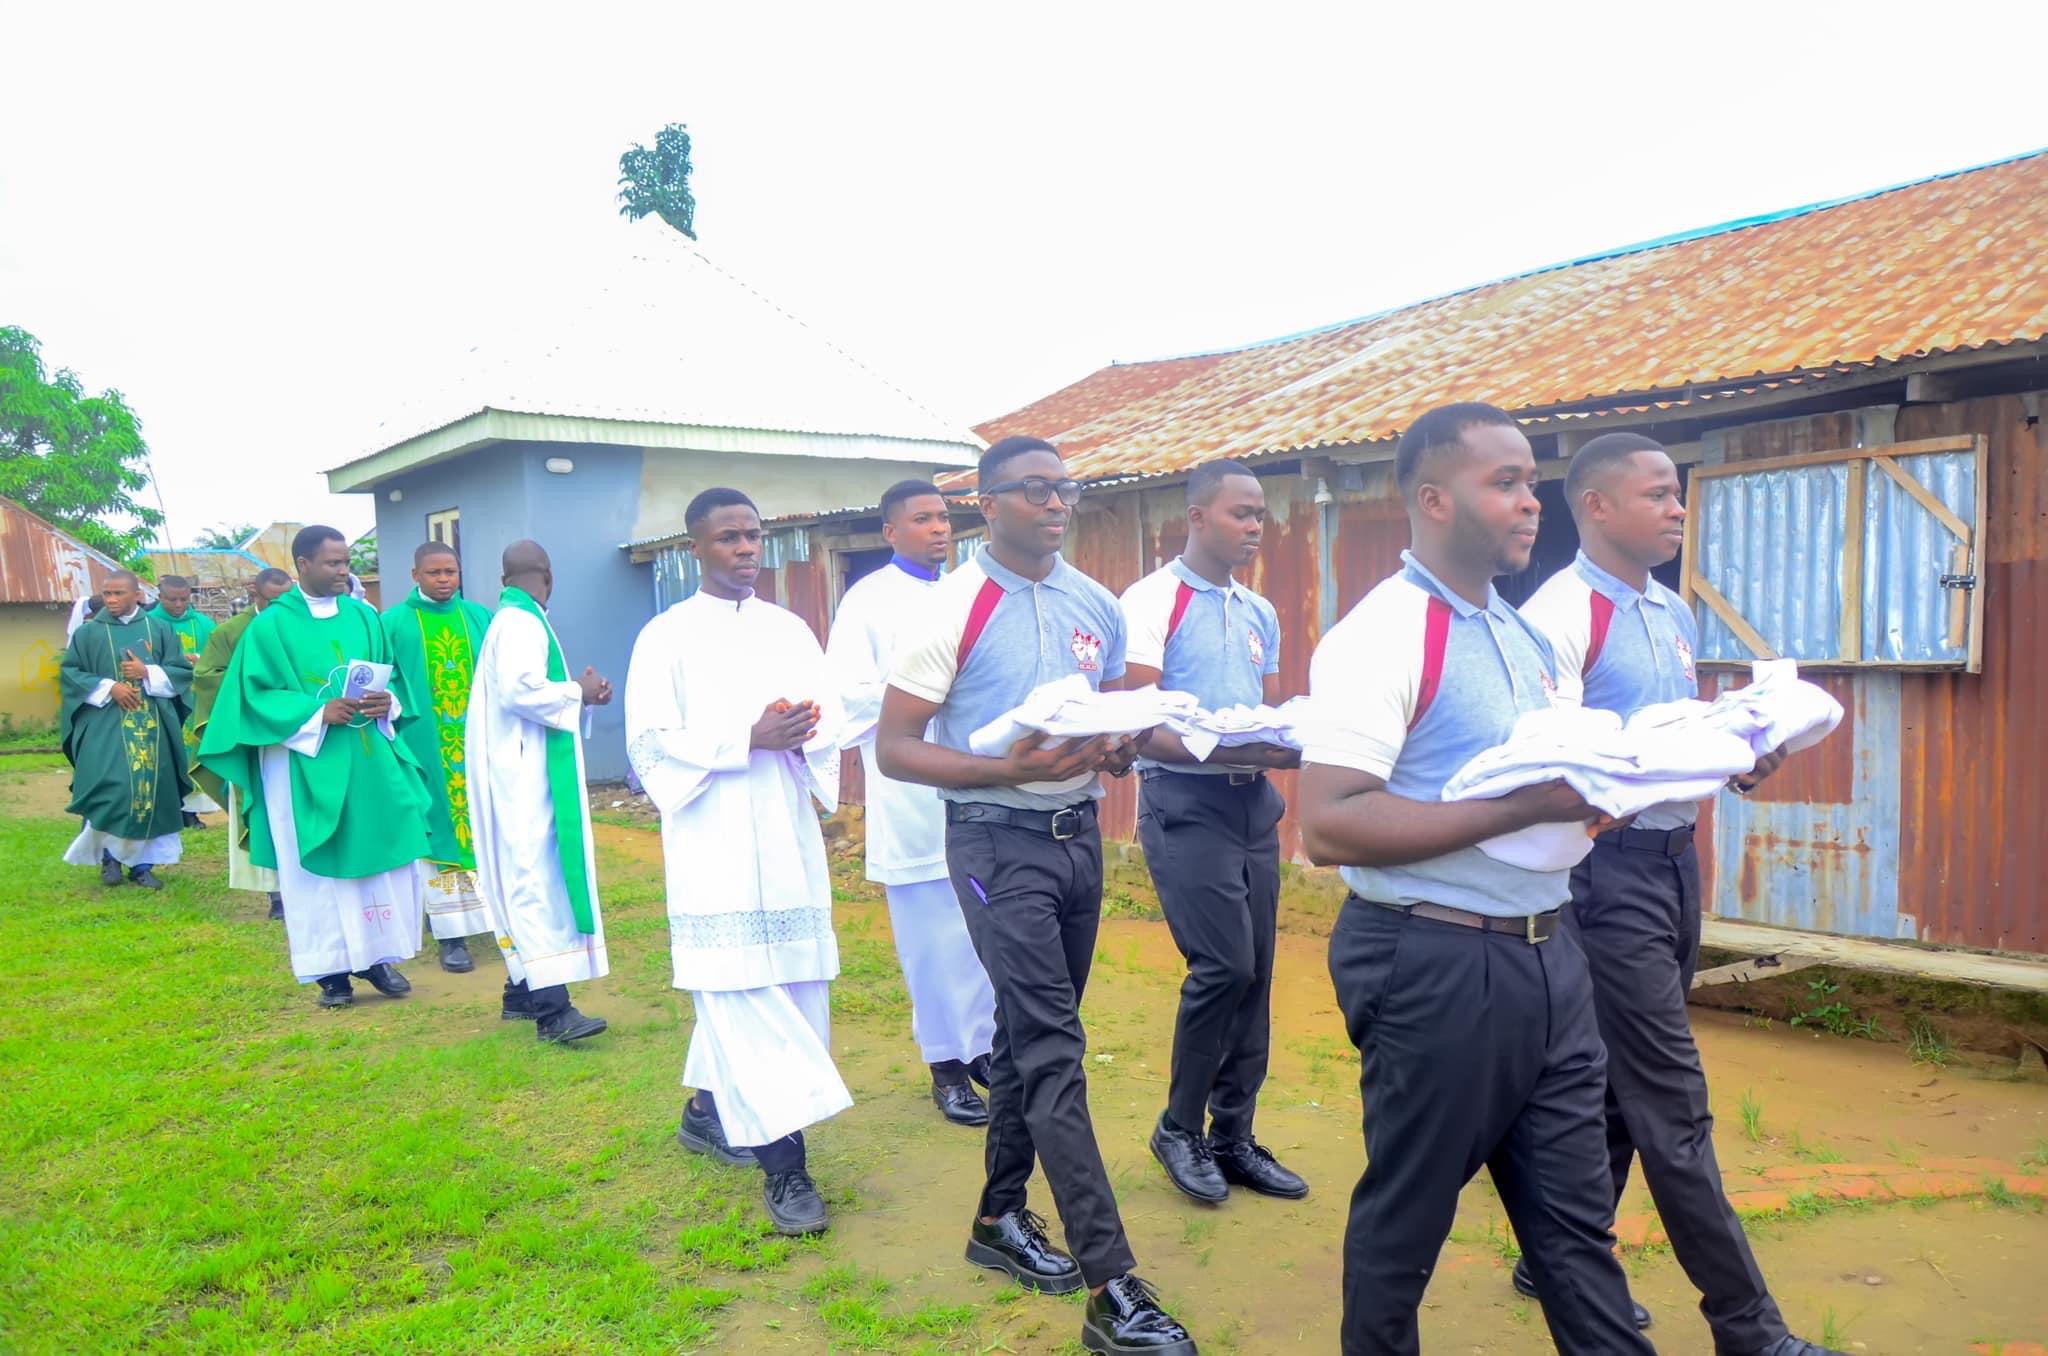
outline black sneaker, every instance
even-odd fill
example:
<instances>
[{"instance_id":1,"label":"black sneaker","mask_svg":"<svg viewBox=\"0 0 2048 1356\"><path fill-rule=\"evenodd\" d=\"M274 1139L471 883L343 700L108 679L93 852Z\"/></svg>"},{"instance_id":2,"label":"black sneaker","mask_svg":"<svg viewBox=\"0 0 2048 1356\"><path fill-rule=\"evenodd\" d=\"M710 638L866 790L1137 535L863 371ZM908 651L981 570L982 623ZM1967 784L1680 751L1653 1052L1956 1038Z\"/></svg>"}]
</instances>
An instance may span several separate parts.
<instances>
[{"instance_id":1,"label":"black sneaker","mask_svg":"<svg viewBox=\"0 0 2048 1356\"><path fill-rule=\"evenodd\" d=\"M1519 1259L1512 1270L1511 1281L1514 1290L1525 1297L1542 1302L1526 1259ZM1637 1330L1646 1330L1652 1326L1653 1319L1647 1309L1631 1297L1632 1320ZM1804 1356L1805 1347L1793 1347L1783 1356ZM1814 1348L1815 1356L1824 1356L1824 1349ZM1768 1350L1776 1356L1779 1350L1774 1347Z\"/></svg>"},{"instance_id":2,"label":"black sneaker","mask_svg":"<svg viewBox=\"0 0 2048 1356\"><path fill-rule=\"evenodd\" d=\"M1051 1243L1044 1220L1026 1208L1006 1213L990 1225L975 1219L965 1253L966 1259L977 1266L1005 1272L1022 1288L1044 1294L1066 1294L1082 1287L1083 1279L1074 1258Z\"/></svg>"},{"instance_id":3,"label":"black sneaker","mask_svg":"<svg viewBox=\"0 0 2048 1356\"><path fill-rule=\"evenodd\" d=\"M1110 1280L1100 1293L1090 1296L1085 1307L1081 1343L1086 1350L1097 1353L1143 1353L1147 1356L1196 1356L1197 1346L1186 1330L1161 1309L1156 1294L1147 1282L1128 1273Z\"/></svg>"},{"instance_id":4,"label":"black sneaker","mask_svg":"<svg viewBox=\"0 0 2048 1356\"><path fill-rule=\"evenodd\" d=\"M766 1175L763 1190L764 1203L776 1233L787 1236L803 1236L825 1232L828 1227L827 1209L806 1170L800 1168Z\"/></svg>"},{"instance_id":5,"label":"black sneaker","mask_svg":"<svg viewBox=\"0 0 2048 1356\"><path fill-rule=\"evenodd\" d=\"M1221 1203L1229 1197L1229 1185L1202 1135L1188 1132L1174 1125L1163 1112L1150 1138L1151 1151L1165 1169L1171 1182L1185 1194L1198 1201L1209 1204Z\"/></svg>"},{"instance_id":6,"label":"black sneaker","mask_svg":"<svg viewBox=\"0 0 2048 1356\"><path fill-rule=\"evenodd\" d=\"M1800 1338L1795 1335L1788 1335L1752 1354L1752 1356L1845 1356L1841 1352Z\"/></svg>"},{"instance_id":7,"label":"black sneaker","mask_svg":"<svg viewBox=\"0 0 2048 1356\"><path fill-rule=\"evenodd\" d=\"M103 851L100 867L100 876L104 886L120 886L125 879L123 867L110 853Z\"/></svg>"},{"instance_id":8,"label":"black sneaker","mask_svg":"<svg viewBox=\"0 0 2048 1356\"><path fill-rule=\"evenodd\" d=\"M163 882L153 874L153 868L149 865L146 864L129 869L128 878L131 884L150 890L159 891L164 888Z\"/></svg>"},{"instance_id":9,"label":"black sneaker","mask_svg":"<svg viewBox=\"0 0 2048 1356\"><path fill-rule=\"evenodd\" d=\"M353 993L349 975L343 974L320 977L318 981L319 993L318 1006L325 1008L352 1006Z\"/></svg>"},{"instance_id":10,"label":"black sneaker","mask_svg":"<svg viewBox=\"0 0 2048 1356\"><path fill-rule=\"evenodd\" d=\"M444 970L451 973L469 973L476 967L466 945L466 938L443 939L438 941L439 963Z\"/></svg>"},{"instance_id":11,"label":"black sneaker","mask_svg":"<svg viewBox=\"0 0 2048 1356\"><path fill-rule=\"evenodd\" d=\"M1287 1199L1300 1199L1307 1196L1309 1189L1305 1180L1279 1163L1272 1153L1250 1137L1240 1140L1221 1140L1212 1135L1208 1143L1224 1178L1228 1183L1244 1187L1258 1194Z\"/></svg>"},{"instance_id":12,"label":"black sneaker","mask_svg":"<svg viewBox=\"0 0 2048 1356\"><path fill-rule=\"evenodd\" d=\"M284 911L281 893L277 892L269 892L269 908L268 919L274 921L282 921L284 917Z\"/></svg>"},{"instance_id":13,"label":"black sneaker","mask_svg":"<svg viewBox=\"0 0 2048 1356\"><path fill-rule=\"evenodd\" d=\"M985 1126L990 1118L987 1104L969 1082L946 1083L935 1080L932 1086L932 1099L945 1118L955 1124L972 1127Z\"/></svg>"},{"instance_id":14,"label":"black sneaker","mask_svg":"<svg viewBox=\"0 0 2048 1356\"><path fill-rule=\"evenodd\" d=\"M380 993L393 998L405 996L411 991L411 984L390 962L381 962L364 971L354 972L356 976L364 979Z\"/></svg>"},{"instance_id":15,"label":"black sneaker","mask_svg":"<svg viewBox=\"0 0 2048 1356\"><path fill-rule=\"evenodd\" d=\"M540 1041L550 1043L569 1043L592 1037L605 1031L608 1025L603 1018L586 1015L571 1006L536 1021L536 1036Z\"/></svg>"},{"instance_id":16,"label":"black sneaker","mask_svg":"<svg viewBox=\"0 0 2048 1356\"><path fill-rule=\"evenodd\" d=\"M731 1145L727 1140L721 1124L716 1117L699 1109L693 1097L687 1101L677 1135L678 1142L687 1149L707 1155L730 1166L749 1167L756 1165L756 1157L750 1148Z\"/></svg>"}]
</instances>

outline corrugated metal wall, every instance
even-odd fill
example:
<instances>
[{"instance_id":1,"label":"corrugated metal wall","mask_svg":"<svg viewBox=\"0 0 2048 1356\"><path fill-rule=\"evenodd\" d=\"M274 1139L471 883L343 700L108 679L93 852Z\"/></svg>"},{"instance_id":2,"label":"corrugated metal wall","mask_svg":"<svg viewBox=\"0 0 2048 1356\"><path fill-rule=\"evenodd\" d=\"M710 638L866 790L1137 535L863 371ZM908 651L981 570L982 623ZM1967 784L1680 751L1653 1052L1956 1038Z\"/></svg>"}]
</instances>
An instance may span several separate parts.
<instances>
[{"instance_id":1,"label":"corrugated metal wall","mask_svg":"<svg viewBox=\"0 0 2048 1356\"><path fill-rule=\"evenodd\" d=\"M1848 711L1842 730L1745 800L1725 795L1701 820L1710 907L1721 915L1816 930L2048 953L2048 837L2041 825L2048 800L2047 627L2042 621L2048 602L2048 442L2021 396L1903 408L1888 441L1983 433L1990 444L1982 674L1871 671L1818 676ZM1261 557L1248 582L1277 606L1283 635L1281 672L1289 693L1305 690L1308 659L1324 626L1395 569L1409 533L1388 468L1373 465L1357 490L1335 490L1331 505L1316 505L1317 479L1289 473L1264 477L1272 517ZM1086 498L1070 538L1072 562L1117 592L1177 552L1184 538L1184 491L1138 485ZM1854 447L1871 426L1851 411L1721 430L1711 439L1711 459L1741 460ZM773 586L823 634L832 594L830 542L813 538L810 563L786 565ZM1113 783L1105 807L1105 836L1126 841L1134 835L1134 786ZM1299 830L1292 810L1282 825L1282 850L1298 859ZM1293 804L1295 776L1279 773L1277 783ZM1709 695L1730 678L1708 674Z\"/></svg>"}]
</instances>

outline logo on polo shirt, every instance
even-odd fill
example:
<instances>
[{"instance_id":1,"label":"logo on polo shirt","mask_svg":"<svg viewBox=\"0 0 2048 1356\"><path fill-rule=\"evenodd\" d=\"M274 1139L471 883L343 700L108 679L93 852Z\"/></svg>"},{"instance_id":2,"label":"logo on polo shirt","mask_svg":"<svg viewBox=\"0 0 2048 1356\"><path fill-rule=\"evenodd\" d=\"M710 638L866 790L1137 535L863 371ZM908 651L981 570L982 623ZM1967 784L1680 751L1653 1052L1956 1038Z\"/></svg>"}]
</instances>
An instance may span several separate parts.
<instances>
[{"instance_id":1,"label":"logo on polo shirt","mask_svg":"<svg viewBox=\"0 0 2048 1356\"><path fill-rule=\"evenodd\" d=\"M1078 670L1085 672L1098 671L1101 643L1098 638L1076 627L1073 631L1070 647L1076 659Z\"/></svg>"},{"instance_id":2,"label":"logo on polo shirt","mask_svg":"<svg viewBox=\"0 0 2048 1356\"><path fill-rule=\"evenodd\" d=\"M1262 670L1265 658L1265 649L1263 641L1255 628L1247 627L1248 650L1250 661L1255 669Z\"/></svg>"},{"instance_id":3,"label":"logo on polo shirt","mask_svg":"<svg viewBox=\"0 0 2048 1356\"><path fill-rule=\"evenodd\" d=\"M1674 635L1673 642L1685 680L1689 683L1696 682L1693 651L1685 639L1681 636Z\"/></svg>"}]
</instances>

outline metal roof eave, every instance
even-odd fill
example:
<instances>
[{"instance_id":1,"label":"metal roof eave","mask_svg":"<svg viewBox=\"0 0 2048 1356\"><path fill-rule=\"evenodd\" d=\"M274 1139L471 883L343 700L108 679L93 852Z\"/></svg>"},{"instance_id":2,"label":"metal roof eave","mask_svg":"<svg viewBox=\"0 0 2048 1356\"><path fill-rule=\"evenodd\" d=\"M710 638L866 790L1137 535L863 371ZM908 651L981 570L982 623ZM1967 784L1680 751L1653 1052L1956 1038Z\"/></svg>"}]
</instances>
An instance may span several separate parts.
<instances>
[{"instance_id":1,"label":"metal roof eave","mask_svg":"<svg viewBox=\"0 0 2048 1356\"><path fill-rule=\"evenodd\" d=\"M488 407L453 422L324 472L331 493L368 492L392 477L459 456L493 442L571 443L780 456L812 456L835 460L869 459L957 467L973 465L980 451L971 443L878 434L817 432L690 425L511 411Z\"/></svg>"}]
</instances>

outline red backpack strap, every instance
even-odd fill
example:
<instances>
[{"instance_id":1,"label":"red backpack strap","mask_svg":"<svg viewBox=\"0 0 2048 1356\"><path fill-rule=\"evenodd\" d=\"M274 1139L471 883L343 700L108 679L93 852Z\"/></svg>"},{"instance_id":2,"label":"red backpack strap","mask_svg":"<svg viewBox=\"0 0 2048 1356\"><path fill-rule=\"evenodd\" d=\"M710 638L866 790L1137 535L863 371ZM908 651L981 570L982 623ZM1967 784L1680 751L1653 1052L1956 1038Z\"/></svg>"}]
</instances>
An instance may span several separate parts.
<instances>
[{"instance_id":1,"label":"red backpack strap","mask_svg":"<svg viewBox=\"0 0 2048 1356\"><path fill-rule=\"evenodd\" d=\"M1411 731L1418 726L1432 704L1440 687L1445 660L1450 624L1453 614L1449 603L1440 597L1430 596L1425 624L1423 669L1418 686L1414 712L1408 727Z\"/></svg>"},{"instance_id":2,"label":"red backpack strap","mask_svg":"<svg viewBox=\"0 0 2048 1356\"><path fill-rule=\"evenodd\" d=\"M957 653L956 674L963 669L973 648L1005 593L1002 585L993 578L988 578L978 592L971 607Z\"/></svg>"},{"instance_id":3,"label":"red backpack strap","mask_svg":"<svg viewBox=\"0 0 2048 1356\"><path fill-rule=\"evenodd\" d=\"M1171 610L1164 638L1165 642L1170 642L1182 621L1195 593L1194 588L1184 581L1180 581L1177 586L1175 600Z\"/></svg>"},{"instance_id":4,"label":"red backpack strap","mask_svg":"<svg viewBox=\"0 0 2048 1356\"><path fill-rule=\"evenodd\" d=\"M1581 678L1589 674L1600 656L1610 628L1615 608L1613 601L1598 590L1591 590L1590 595L1590 623L1589 640L1581 670Z\"/></svg>"}]
</instances>

